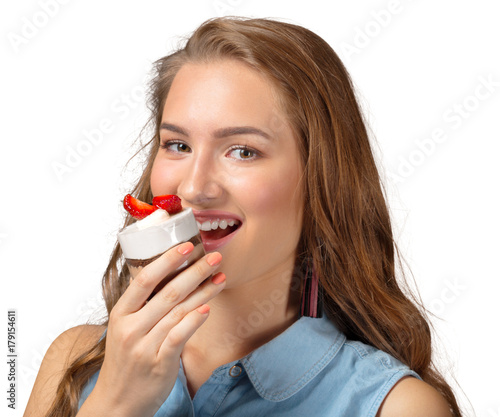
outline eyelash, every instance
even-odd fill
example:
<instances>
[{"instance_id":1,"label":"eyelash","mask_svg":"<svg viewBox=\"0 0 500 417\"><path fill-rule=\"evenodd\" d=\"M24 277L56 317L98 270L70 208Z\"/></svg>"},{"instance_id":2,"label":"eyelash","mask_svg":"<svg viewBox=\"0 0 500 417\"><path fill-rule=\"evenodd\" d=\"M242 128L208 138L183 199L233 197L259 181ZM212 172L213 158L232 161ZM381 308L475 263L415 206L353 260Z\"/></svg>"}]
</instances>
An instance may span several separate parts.
<instances>
[{"instance_id":1,"label":"eyelash","mask_svg":"<svg viewBox=\"0 0 500 417\"><path fill-rule=\"evenodd\" d=\"M235 145L230 147L227 154L229 154L236 150L245 151L251 152L254 155L249 158L243 158L239 160L244 161L249 161L254 160L262 156L261 155L260 152L252 148L245 145ZM176 151L171 151L171 147L175 145L185 145L189 150L190 148L188 145L181 141L174 140L170 140L160 144L160 147L168 152L173 152L186 153L188 152Z\"/></svg>"},{"instance_id":2,"label":"eyelash","mask_svg":"<svg viewBox=\"0 0 500 417\"><path fill-rule=\"evenodd\" d=\"M190 147L184 143L185 142L172 140L170 141L166 141L165 143L161 143L160 146L160 147L168 152L172 152L169 148L173 145L184 145L188 148ZM180 152L183 153L185 152Z\"/></svg>"},{"instance_id":3,"label":"eyelash","mask_svg":"<svg viewBox=\"0 0 500 417\"><path fill-rule=\"evenodd\" d=\"M258 151L252 148L245 145L244 146L238 145L236 145L229 148L228 154L236 150L252 152L253 156L249 158L243 158L240 160L245 161L249 161L254 160L260 157L261 155Z\"/></svg>"}]
</instances>

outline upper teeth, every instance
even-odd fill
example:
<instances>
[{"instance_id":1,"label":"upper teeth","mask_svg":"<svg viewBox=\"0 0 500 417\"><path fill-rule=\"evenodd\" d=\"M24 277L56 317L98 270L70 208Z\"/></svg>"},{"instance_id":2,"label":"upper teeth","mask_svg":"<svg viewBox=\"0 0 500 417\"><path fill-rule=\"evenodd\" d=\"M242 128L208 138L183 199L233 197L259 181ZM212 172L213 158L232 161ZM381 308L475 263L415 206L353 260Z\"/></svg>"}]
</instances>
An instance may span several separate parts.
<instances>
[{"instance_id":1,"label":"upper teeth","mask_svg":"<svg viewBox=\"0 0 500 417\"><path fill-rule=\"evenodd\" d=\"M202 223L198 222L197 221L198 228L203 231L207 231L214 230L218 228L225 229L229 226L233 226L237 222L233 219L216 219L218 220L206 221Z\"/></svg>"}]
</instances>

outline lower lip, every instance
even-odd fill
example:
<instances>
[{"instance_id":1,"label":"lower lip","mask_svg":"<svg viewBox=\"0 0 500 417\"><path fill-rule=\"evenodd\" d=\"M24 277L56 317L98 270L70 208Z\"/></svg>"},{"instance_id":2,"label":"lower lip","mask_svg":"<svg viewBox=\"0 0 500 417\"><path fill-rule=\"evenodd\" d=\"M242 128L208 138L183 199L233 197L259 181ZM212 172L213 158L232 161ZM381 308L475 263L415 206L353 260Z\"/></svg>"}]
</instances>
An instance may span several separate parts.
<instances>
[{"instance_id":1,"label":"lower lip","mask_svg":"<svg viewBox=\"0 0 500 417\"><path fill-rule=\"evenodd\" d=\"M202 238L202 240L203 246L206 252L211 252L216 250L225 245L232 240L235 235L237 234L241 227L241 224L235 231L228 235L220 239L214 240L207 240Z\"/></svg>"}]
</instances>

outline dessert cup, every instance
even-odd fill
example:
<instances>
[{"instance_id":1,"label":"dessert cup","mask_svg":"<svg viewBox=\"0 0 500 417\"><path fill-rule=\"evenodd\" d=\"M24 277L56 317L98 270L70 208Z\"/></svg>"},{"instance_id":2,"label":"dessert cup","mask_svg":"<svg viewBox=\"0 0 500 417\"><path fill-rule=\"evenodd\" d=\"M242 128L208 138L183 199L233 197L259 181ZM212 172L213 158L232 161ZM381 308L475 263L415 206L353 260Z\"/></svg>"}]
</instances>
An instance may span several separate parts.
<instances>
[{"instance_id":1,"label":"dessert cup","mask_svg":"<svg viewBox=\"0 0 500 417\"><path fill-rule=\"evenodd\" d=\"M181 243L191 241L195 247L187 260L177 269L165 277L155 289L152 295L159 291L168 281L206 254L205 253L196 221L191 208L184 208L181 212L169 216L164 210L159 209L147 217L128 226L118 234L118 239L131 274L134 279L144 267L158 258L167 250Z\"/></svg>"}]
</instances>

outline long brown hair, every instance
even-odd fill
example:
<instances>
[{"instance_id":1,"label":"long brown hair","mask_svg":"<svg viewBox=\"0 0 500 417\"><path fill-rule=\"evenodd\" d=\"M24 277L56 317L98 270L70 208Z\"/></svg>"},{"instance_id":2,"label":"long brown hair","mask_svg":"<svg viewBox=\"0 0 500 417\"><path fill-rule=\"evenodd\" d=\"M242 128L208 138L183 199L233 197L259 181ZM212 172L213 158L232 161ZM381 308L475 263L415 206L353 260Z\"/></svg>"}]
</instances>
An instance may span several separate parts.
<instances>
[{"instance_id":1,"label":"long brown hair","mask_svg":"<svg viewBox=\"0 0 500 417\"><path fill-rule=\"evenodd\" d=\"M408 291L403 291L396 277L396 261L399 257L393 237L389 213L363 118L358 105L350 77L337 55L323 39L303 27L267 19L219 18L207 21L196 30L183 48L155 62L155 75L151 83L149 104L151 112L152 137L147 146L149 154L142 174L132 193L143 201L151 201L150 177L153 160L159 147L159 129L163 107L174 77L182 65L191 62L201 63L228 59L239 60L267 77L279 91L279 100L297 136L305 170L305 210L303 230L299 248L299 259L312 259L323 290L325 313L349 338L367 343L387 352L411 368L444 396L456 416L461 414L452 390L433 365L430 327L420 304ZM76 415L79 394L89 377L99 369L104 359L105 338L74 362L63 377L49 417ZM108 314L126 289L130 275L117 243L103 278L102 286ZM128 216L124 227L133 221Z\"/></svg>"}]
</instances>

